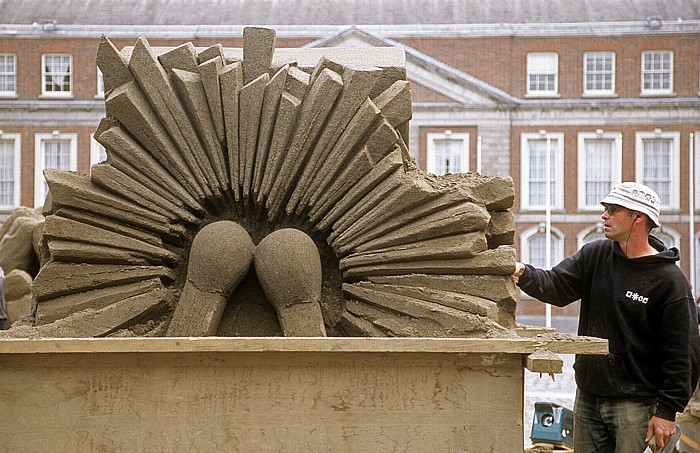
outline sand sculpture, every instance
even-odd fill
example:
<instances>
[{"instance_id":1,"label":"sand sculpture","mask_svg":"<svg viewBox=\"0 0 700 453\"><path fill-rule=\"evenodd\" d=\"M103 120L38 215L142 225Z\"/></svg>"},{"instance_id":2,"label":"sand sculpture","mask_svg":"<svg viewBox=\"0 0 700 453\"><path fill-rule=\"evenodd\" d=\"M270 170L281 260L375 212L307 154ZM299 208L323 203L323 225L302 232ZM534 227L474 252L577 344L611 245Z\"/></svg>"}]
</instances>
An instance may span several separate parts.
<instances>
[{"instance_id":1,"label":"sand sculpture","mask_svg":"<svg viewBox=\"0 0 700 453\"><path fill-rule=\"evenodd\" d=\"M514 326L515 292L512 277L514 266L512 205L514 193L511 178L467 174L438 177L419 171L406 150L411 103L403 52L393 48L319 49L275 49L274 30L245 28L242 49L214 47L196 49L190 42L174 48L154 48L143 38L119 52L106 37L100 43L97 62L104 75L106 114L94 136L107 149L107 161L92 167L90 176L55 170L44 171L50 191L40 250L43 264L32 285L35 307L34 335L91 337L131 335L431 336L436 337L508 335Z\"/></svg>"}]
</instances>

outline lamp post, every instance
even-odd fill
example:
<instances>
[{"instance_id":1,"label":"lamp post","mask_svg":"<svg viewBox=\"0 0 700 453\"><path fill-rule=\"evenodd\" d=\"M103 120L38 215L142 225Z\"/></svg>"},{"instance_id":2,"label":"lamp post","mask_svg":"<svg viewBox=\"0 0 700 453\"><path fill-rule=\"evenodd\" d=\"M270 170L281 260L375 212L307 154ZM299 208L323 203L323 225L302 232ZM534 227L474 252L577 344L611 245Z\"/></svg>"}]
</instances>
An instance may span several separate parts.
<instances>
[{"instance_id":1,"label":"lamp post","mask_svg":"<svg viewBox=\"0 0 700 453\"><path fill-rule=\"evenodd\" d=\"M545 265L547 269L551 269L552 266L551 247L552 240L551 235L551 136L544 130L540 130L539 134L545 137L546 141L546 154L545 171L546 175L545 180L546 184L545 191ZM545 327L551 327L551 305L545 303Z\"/></svg>"},{"instance_id":2,"label":"lamp post","mask_svg":"<svg viewBox=\"0 0 700 453\"><path fill-rule=\"evenodd\" d=\"M694 143L695 135L691 132L689 135L689 190L688 194L689 204L689 239L690 245L689 252L690 276L691 289L694 301L697 293L696 285L697 285L696 259L695 252L695 202L694 198L695 192L695 166Z\"/></svg>"},{"instance_id":3,"label":"lamp post","mask_svg":"<svg viewBox=\"0 0 700 453\"><path fill-rule=\"evenodd\" d=\"M482 159L482 136L478 134L477 138L476 163L476 171L477 173L481 173Z\"/></svg>"}]
</instances>

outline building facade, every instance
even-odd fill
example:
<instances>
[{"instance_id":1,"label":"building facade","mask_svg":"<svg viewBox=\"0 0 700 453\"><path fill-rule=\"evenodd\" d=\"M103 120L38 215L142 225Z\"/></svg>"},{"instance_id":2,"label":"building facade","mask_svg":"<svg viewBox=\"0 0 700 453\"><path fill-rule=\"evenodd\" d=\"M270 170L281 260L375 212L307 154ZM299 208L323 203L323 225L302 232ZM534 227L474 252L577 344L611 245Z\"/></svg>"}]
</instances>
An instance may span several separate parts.
<instances>
[{"instance_id":1,"label":"building facade","mask_svg":"<svg viewBox=\"0 0 700 453\"><path fill-rule=\"evenodd\" d=\"M428 16L398 14L398 2L378 1L374 17L367 10L359 19L348 4L361 8L359 0L325 12L299 1L298 15L263 16L263 10L241 12L238 23L228 14L178 12L176 4L165 1L134 2L142 12L127 19L103 1L92 16L84 12L85 2L64 2L62 9L51 9L53 2L44 2L32 16L27 1L13 0L0 5L0 53L0 212L5 215L18 206L41 206L47 193L41 170L51 167L88 173L91 165L104 159L104 150L91 136L104 114L104 87L94 61L101 34L108 36L117 48L133 45L138 36L145 36L152 46L174 46L189 41L198 46L242 47L242 27L248 23L267 24L277 31L277 47L395 46L404 49L414 102L409 148L421 168L436 174L476 171L487 174L511 174L515 185L516 247L519 259L543 267L556 263L590 240L603 237L600 200L617 181L635 180L651 186L662 196L661 227L654 234L681 251L681 266L695 288L700 282L696 257L700 251L700 166L694 156L700 145L700 13L695 2L662 2L586 1L577 5L543 0L550 7L532 11L533 2L509 0L507 10L482 2L416 1L414 7L426 9L440 7ZM541 305L523 300L520 311L544 311ZM267 1L278 8L295 2ZM455 8L461 2L473 15Z\"/></svg>"}]
</instances>

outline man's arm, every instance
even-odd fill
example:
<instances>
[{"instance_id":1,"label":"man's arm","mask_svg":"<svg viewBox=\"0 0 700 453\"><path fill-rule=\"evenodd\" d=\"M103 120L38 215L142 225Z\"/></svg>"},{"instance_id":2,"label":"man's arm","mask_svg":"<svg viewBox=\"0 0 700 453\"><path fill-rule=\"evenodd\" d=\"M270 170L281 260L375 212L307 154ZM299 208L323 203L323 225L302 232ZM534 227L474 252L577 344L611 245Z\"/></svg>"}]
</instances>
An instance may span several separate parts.
<instances>
[{"instance_id":1,"label":"man's arm","mask_svg":"<svg viewBox=\"0 0 700 453\"><path fill-rule=\"evenodd\" d=\"M659 389L659 400L656 415L662 419L673 420L677 412L682 412L696 387L698 376L698 358L700 354L700 339L692 311L693 303L689 297L664 304L663 310L658 314L660 321L658 334L661 362L656 365L663 373L663 381Z\"/></svg>"},{"instance_id":2,"label":"man's arm","mask_svg":"<svg viewBox=\"0 0 700 453\"><path fill-rule=\"evenodd\" d=\"M513 276L516 284L527 294L544 302L559 306L564 306L581 298L581 290L583 277L580 263L581 251L574 255L567 258L550 270L539 269L532 266L517 262Z\"/></svg>"}]
</instances>

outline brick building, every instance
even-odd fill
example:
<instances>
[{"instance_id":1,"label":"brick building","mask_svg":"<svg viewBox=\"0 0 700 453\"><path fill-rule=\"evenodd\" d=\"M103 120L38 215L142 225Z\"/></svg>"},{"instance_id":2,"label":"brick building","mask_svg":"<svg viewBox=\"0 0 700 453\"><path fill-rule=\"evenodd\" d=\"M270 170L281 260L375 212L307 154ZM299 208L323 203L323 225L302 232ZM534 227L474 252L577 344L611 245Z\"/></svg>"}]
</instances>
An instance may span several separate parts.
<instances>
[{"instance_id":1,"label":"brick building","mask_svg":"<svg viewBox=\"0 0 700 453\"><path fill-rule=\"evenodd\" d=\"M487 174L510 174L515 182L516 249L521 260L546 267L547 225L551 225L551 260L554 264L589 240L603 236L599 200L617 180L636 180L652 186L661 194L663 204L659 237L681 250L681 266L695 286L700 282L695 256L700 253L697 214L700 209L700 165L691 163L700 143L700 6L692 0L670 2L610 0L510 0L489 2L470 0L415 0L337 1L267 0L244 2L146 0L142 1L6 0L0 4L0 210L5 215L18 205L41 206L47 191L40 171L51 166L87 173L91 164L104 158L104 150L90 137L104 113L104 93L94 58L101 34L109 37L118 48L133 45L138 36L145 36L153 46L174 46L190 40L198 48L220 43L226 47L241 47L243 25L266 25L277 30L277 47L397 46L405 50L414 99L409 148L421 167L433 173L477 171ZM541 305L524 303L520 310L542 310ZM551 205L547 210L547 179L550 184Z\"/></svg>"}]
</instances>

